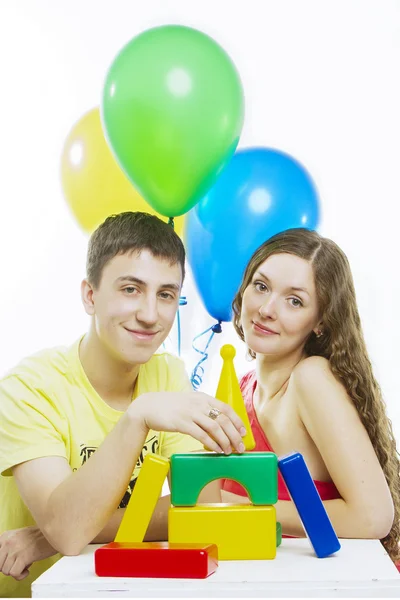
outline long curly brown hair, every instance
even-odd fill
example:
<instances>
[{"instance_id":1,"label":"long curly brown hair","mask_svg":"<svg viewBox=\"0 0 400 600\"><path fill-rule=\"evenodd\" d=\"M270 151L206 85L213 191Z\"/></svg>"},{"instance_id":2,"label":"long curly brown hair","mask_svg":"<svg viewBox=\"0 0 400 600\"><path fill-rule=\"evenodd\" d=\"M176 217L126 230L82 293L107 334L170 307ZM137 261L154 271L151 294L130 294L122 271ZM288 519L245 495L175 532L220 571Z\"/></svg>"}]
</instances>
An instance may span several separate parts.
<instances>
[{"instance_id":1,"label":"long curly brown hair","mask_svg":"<svg viewBox=\"0 0 400 600\"><path fill-rule=\"evenodd\" d=\"M256 270L269 256L279 253L287 253L295 255L310 262L313 268L317 294L317 298L323 325L323 335L319 338L312 331L305 344L305 351L308 356L319 355L328 359L333 373L343 384L353 402L368 433L386 478L393 499L395 512L393 525L389 534L381 541L394 562L400 558L400 464L391 422L386 413L386 406L383 400L380 388L374 376L363 335L350 266L346 255L332 240L324 238L314 231L299 228L287 230L272 237L257 249L248 263L241 285L233 301L234 327L240 338L245 341L240 319L244 291L250 283ZM250 356L255 359L255 353L249 349Z\"/></svg>"}]
</instances>

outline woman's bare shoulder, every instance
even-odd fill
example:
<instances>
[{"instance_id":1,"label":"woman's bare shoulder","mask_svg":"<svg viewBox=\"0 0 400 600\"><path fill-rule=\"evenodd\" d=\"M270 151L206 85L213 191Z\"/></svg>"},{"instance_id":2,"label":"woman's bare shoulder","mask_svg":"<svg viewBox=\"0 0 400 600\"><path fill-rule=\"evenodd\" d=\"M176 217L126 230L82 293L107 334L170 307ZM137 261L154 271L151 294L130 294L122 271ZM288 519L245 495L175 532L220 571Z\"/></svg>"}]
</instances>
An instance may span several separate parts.
<instances>
[{"instance_id":1,"label":"woman's bare shoulder","mask_svg":"<svg viewBox=\"0 0 400 600\"><path fill-rule=\"evenodd\" d=\"M297 364L292 373L291 378L291 384L294 389L299 395L299 397L306 399L307 402L320 401L321 393L327 394L327 397L332 398L332 401L348 401L349 399L343 384L333 373L329 362L326 358L319 356L312 356L304 359Z\"/></svg>"}]
</instances>

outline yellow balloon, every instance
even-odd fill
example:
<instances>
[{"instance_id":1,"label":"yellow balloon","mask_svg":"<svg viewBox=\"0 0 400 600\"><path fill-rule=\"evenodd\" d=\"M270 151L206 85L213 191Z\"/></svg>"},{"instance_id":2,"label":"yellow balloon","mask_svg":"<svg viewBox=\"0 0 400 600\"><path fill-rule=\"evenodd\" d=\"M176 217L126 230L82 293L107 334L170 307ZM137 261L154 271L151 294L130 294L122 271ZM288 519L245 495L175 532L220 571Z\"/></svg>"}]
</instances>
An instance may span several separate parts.
<instances>
[{"instance_id":1,"label":"yellow balloon","mask_svg":"<svg viewBox=\"0 0 400 600\"><path fill-rule=\"evenodd\" d=\"M108 145L104 135L101 123L99 108L94 108L83 116L73 127L66 140L63 149L61 163L61 177L64 194L68 204L79 224L86 232L90 233L111 214L116 214L127 211L141 211L156 215L166 222L168 218L159 214L146 202L129 181L117 163ZM184 216L174 218L175 231L182 237Z\"/></svg>"}]
</instances>

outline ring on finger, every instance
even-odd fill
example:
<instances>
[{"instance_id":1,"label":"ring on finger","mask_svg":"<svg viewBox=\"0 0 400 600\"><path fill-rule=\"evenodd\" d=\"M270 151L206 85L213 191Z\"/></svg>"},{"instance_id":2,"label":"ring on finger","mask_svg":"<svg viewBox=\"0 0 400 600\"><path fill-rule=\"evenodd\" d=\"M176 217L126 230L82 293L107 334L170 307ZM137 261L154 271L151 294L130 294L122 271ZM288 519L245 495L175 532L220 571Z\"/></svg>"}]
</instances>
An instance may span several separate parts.
<instances>
[{"instance_id":1,"label":"ring on finger","mask_svg":"<svg viewBox=\"0 0 400 600\"><path fill-rule=\"evenodd\" d=\"M213 407L209 409L208 416L209 417L213 420L216 420L217 418L221 413L221 411L216 408Z\"/></svg>"}]
</instances>

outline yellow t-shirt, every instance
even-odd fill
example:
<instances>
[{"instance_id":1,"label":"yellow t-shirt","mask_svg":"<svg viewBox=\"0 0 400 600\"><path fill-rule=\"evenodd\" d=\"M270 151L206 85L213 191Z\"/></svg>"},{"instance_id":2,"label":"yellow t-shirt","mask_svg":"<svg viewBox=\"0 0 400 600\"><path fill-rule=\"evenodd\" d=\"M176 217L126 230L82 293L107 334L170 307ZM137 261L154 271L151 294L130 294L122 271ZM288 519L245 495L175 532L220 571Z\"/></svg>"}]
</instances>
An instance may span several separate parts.
<instances>
[{"instance_id":1,"label":"yellow t-shirt","mask_svg":"<svg viewBox=\"0 0 400 600\"><path fill-rule=\"evenodd\" d=\"M79 340L70 348L55 348L43 351L25 359L3 378L0 382L0 532L23 527L34 524L32 517L21 499L11 470L13 466L26 461L45 456L60 456L66 458L73 470L78 469L100 445L124 413L114 409L104 402L91 385L79 360ZM134 396L153 391L191 391L191 385L181 360L166 353L155 354L146 364L141 365ZM191 437L178 433L158 432L150 430L134 470L131 481L119 507L126 506L146 454L152 452L168 458L173 454L201 450L203 446ZM20 582L0 574L0 597L30 597L30 583L61 557L57 556L32 564L29 577Z\"/></svg>"}]
</instances>

